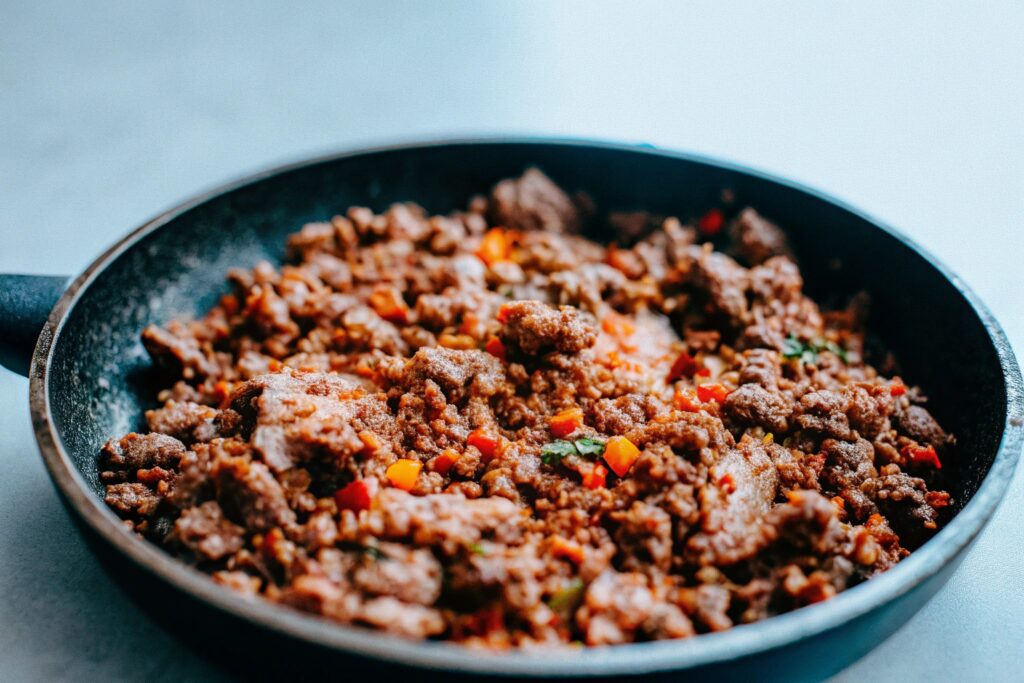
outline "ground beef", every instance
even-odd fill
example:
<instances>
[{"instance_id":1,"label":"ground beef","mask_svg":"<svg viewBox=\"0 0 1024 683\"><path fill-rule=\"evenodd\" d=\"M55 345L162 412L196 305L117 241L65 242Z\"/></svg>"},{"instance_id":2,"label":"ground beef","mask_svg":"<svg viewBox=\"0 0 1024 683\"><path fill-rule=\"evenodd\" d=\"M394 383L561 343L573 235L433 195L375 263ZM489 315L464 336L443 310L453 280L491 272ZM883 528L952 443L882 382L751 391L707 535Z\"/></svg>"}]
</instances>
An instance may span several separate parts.
<instances>
[{"instance_id":1,"label":"ground beef","mask_svg":"<svg viewBox=\"0 0 1024 683\"><path fill-rule=\"evenodd\" d=\"M923 393L864 364L863 315L824 315L803 292L803 281L783 231L750 208L733 214L715 252L707 238L675 218L625 211L598 225L620 233L617 247L585 240L589 212L535 168L472 201L467 210L434 217L412 204L396 204L380 214L364 207L303 227L287 241L288 264L231 271L227 292L205 318L144 329L143 342L162 374L159 407L146 413L148 433L132 433L105 443L97 461L109 506L138 532L231 589L349 624L490 648L581 643L592 646L691 636L726 629L820 601L892 567L939 528L951 509L938 459L956 458L955 442L923 406Z\"/></svg>"}]
</instances>

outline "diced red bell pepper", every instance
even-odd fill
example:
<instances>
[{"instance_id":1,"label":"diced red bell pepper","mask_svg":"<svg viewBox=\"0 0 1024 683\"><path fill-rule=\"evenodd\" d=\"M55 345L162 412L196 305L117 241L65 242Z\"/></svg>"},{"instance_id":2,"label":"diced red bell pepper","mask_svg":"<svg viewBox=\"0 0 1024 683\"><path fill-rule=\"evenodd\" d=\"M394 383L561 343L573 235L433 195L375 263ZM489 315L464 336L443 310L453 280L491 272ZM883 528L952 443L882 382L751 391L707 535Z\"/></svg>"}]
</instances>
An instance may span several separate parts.
<instances>
[{"instance_id":1,"label":"diced red bell pepper","mask_svg":"<svg viewBox=\"0 0 1024 683\"><path fill-rule=\"evenodd\" d=\"M501 445L501 440L499 436L487 433L482 429L477 429L470 433L467 439L467 444L476 448L480 451L485 460L489 461L497 454Z\"/></svg>"},{"instance_id":2,"label":"diced red bell pepper","mask_svg":"<svg viewBox=\"0 0 1024 683\"><path fill-rule=\"evenodd\" d=\"M682 377L692 378L700 370L700 366L695 358L687 352L683 350L678 356L671 367L668 376L668 381L673 382Z\"/></svg>"},{"instance_id":3,"label":"diced red bell pepper","mask_svg":"<svg viewBox=\"0 0 1024 683\"><path fill-rule=\"evenodd\" d=\"M724 225L724 215L720 209L711 209L701 216L698 221L698 228L701 233L706 236L711 237L718 234L722 229Z\"/></svg>"},{"instance_id":4,"label":"diced red bell pepper","mask_svg":"<svg viewBox=\"0 0 1024 683\"><path fill-rule=\"evenodd\" d=\"M727 387L721 384L713 383L697 385L697 395L700 401L704 402L715 401L722 404L731 392Z\"/></svg>"},{"instance_id":5,"label":"diced red bell pepper","mask_svg":"<svg viewBox=\"0 0 1024 683\"><path fill-rule=\"evenodd\" d=\"M606 481L608 470L602 465L598 463L593 466L590 470L583 475L582 480L584 487L591 489L606 488Z\"/></svg>"},{"instance_id":6,"label":"diced red bell pepper","mask_svg":"<svg viewBox=\"0 0 1024 683\"><path fill-rule=\"evenodd\" d=\"M500 361L505 362L507 358L507 351L503 342L498 337L492 337L485 343L485 351L491 355L499 359Z\"/></svg>"},{"instance_id":7,"label":"diced red bell pepper","mask_svg":"<svg viewBox=\"0 0 1024 683\"><path fill-rule=\"evenodd\" d=\"M913 463L930 465L937 469L941 469L942 465L933 446L929 445L924 447L905 446L901 450L901 454Z\"/></svg>"},{"instance_id":8,"label":"diced red bell pepper","mask_svg":"<svg viewBox=\"0 0 1024 683\"><path fill-rule=\"evenodd\" d=\"M335 493L335 500L339 509L348 509L356 512L370 508L378 488L378 480L372 479L358 479L350 483Z\"/></svg>"}]
</instances>

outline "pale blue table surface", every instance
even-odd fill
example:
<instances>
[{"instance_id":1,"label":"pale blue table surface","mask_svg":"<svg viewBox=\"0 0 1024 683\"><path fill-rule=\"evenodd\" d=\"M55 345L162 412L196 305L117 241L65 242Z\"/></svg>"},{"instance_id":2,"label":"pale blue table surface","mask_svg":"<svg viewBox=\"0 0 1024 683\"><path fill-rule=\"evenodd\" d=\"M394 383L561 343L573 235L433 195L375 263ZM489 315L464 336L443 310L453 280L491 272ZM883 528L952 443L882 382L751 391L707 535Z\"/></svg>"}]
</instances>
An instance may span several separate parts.
<instances>
[{"instance_id":1,"label":"pale blue table surface","mask_svg":"<svg viewBox=\"0 0 1024 683\"><path fill-rule=\"evenodd\" d=\"M994 310L1019 350L1024 347L1024 310L1019 272L1024 253L1024 6L1018 3L622 3L236 3L88 3L0 1L0 271L75 274L117 236L189 194L269 164L361 144L458 134L508 132L607 137L688 149L753 165L822 188L896 225L952 266ZM101 571L70 524L43 469L31 435L24 379L0 371L0 680L179 680L222 675L138 612ZM949 585L898 634L835 679L841 681L1020 680L1024 635L1024 539L1021 534L1024 481L1019 471L1008 498Z\"/></svg>"}]
</instances>

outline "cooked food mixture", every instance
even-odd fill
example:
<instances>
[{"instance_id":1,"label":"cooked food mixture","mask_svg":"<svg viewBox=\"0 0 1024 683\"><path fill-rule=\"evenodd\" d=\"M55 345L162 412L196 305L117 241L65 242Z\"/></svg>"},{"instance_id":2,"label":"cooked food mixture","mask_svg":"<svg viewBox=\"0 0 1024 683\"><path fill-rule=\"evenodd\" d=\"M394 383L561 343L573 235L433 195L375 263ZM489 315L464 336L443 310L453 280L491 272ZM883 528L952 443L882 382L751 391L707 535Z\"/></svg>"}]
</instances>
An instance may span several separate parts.
<instances>
[{"instance_id":1,"label":"cooked food mixture","mask_svg":"<svg viewBox=\"0 0 1024 683\"><path fill-rule=\"evenodd\" d=\"M802 278L782 230L751 208L734 207L728 197L699 218L620 213L599 219L589 200L570 197L534 168L453 214L430 216L415 204L397 204L381 214L356 206L327 222L306 225L288 240L289 260L278 269L267 263L228 274L231 289L203 319L145 329L142 341L166 378L160 408L147 412L148 430L108 441L99 459L108 504L139 533L241 594L396 634L498 648L566 644L606 645L715 632L825 600L893 566L937 529L951 505L940 471L954 444L922 404L921 391L866 364L863 298L843 310L824 312L802 293ZM617 233L617 245L605 246L580 236L588 225Z\"/></svg>"}]
</instances>

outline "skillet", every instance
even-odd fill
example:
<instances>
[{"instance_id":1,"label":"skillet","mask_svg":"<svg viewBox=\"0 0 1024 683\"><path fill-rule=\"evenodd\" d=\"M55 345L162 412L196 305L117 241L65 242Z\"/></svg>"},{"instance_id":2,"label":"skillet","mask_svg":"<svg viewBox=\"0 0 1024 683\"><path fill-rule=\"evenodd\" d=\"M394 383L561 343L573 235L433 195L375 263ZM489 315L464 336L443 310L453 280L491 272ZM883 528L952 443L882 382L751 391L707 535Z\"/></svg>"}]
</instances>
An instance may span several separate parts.
<instances>
[{"instance_id":1,"label":"skillet","mask_svg":"<svg viewBox=\"0 0 1024 683\"><path fill-rule=\"evenodd\" d=\"M819 192L733 165L649 147L569 140L505 139L414 144L352 152L311 160L258 174L188 201L154 218L113 245L65 289L66 278L0 275L0 362L30 376L30 405L38 446L61 498L105 568L155 619L226 666L258 674L310 672L426 677L488 674L521 678L655 676L702 679L814 680L838 671L877 645L910 618L949 578L1007 490L1024 437L1024 403L1019 369L1006 337L987 309L960 279L901 234ZM445 643L404 641L380 633L338 625L262 601L243 599L131 533L104 504L95 461L105 439L141 427L143 410L154 406L155 374L138 337L144 325L200 315L227 289L224 276L229 267L250 267L262 258L280 264L286 236L308 221L324 220L356 203L381 211L394 201L416 201L433 213L465 206L469 197L535 164L567 190L586 190L602 211L641 209L664 215L696 216L727 190L785 228L797 253L810 295L827 308L865 289L873 301L868 327L902 362L902 375L930 395L929 410L958 437L957 460L951 463L956 516L935 536L895 568L824 603L723 632L689 639L552 653L484 653ZM587 236L600 241L609 238L598 229Z\"/></svg>"}]
</instances>

